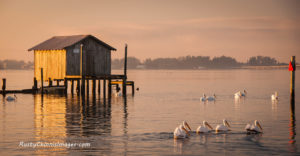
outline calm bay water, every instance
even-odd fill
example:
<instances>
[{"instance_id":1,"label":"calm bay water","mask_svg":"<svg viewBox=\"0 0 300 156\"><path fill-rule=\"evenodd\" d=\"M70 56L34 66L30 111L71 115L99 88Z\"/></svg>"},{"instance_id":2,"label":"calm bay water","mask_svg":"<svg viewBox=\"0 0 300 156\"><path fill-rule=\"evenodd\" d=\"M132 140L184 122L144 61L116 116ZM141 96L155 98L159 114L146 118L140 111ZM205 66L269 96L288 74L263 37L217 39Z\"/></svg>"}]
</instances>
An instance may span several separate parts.
<instances>
[{"instance_id":1,"label":"calm bay water","mask_svg":"<svg viewBox=\"0 0 300 156\"><path fill-rule=\"evenodd\" d=\"M91 96L84 103L77 95L72 96L44 95L18 94L16 102L6 102L1 95L0 118L0 155L21 155L25 154L34 155L60 154L73 155L102 155L151 155L155 154L166 155L178 155L182 154L195 155L299 155L300 146L298 137L300 120L292 122L290 113L289 92L290 73L286 70L244 70L129 70L129 80L134 80L139 89L134 97L129 94L126 99L119 97L114 97L109 101L105 101L97 96L94 100ZM224 134L217 134L213 133L202 135L193 133L189 139L179 140L173 140L173 130L185 119L194 131L205 119L214 127L226 118L232 126L232 131ZM0 72L0 78L7 78L7 89L18 89L31 88L33 71L23 71L8 70ZM90 147L35 147L37 148L19 146L20 142L29 143L90 143ZM262 135L247 135L244 130L246 124L255 120L259 120L264 130ZM299 99L300 82L299 78L300 74L299 69L296 73L296 107L295 114L296 120L300 112ZM199 98L204 94L211 95L216 94L217 98L216 102L200 102ZM233 93L245 89L248 93L245 99L234 100ZM270 95L276 91L280 94L278 102L272 102ZM113 71L117 73L122 71Z\"/></svg>"}]
</instances>

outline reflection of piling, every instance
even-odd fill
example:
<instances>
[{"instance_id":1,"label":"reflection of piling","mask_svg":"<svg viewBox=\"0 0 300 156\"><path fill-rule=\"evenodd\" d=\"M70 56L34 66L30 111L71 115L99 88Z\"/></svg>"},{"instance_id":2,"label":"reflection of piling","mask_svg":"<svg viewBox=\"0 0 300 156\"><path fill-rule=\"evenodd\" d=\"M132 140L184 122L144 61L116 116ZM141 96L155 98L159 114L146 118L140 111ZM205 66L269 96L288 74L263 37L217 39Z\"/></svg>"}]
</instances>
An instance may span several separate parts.
<instances>
[{"instance_id":1,"label":"reflection of piling","mask_svg":"<svg viewBox=\"0 0 300 156\"><path fill-rule=\"evenodd\" d=\"M291 75L290 90L290 99L291 109L292 113L294 113L295 107L295 69L296 65L295 56L292 56L291 59L291 64L293 68L292 72L291 70Z\"/></svg>"}]
</instances>

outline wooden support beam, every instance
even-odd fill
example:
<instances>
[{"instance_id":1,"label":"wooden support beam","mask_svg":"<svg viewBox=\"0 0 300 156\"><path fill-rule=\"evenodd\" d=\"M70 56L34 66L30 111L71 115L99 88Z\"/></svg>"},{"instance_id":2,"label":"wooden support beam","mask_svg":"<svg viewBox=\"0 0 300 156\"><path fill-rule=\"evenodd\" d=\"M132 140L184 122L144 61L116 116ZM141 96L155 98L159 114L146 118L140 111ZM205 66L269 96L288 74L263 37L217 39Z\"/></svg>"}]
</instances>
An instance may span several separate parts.
<instances>
[{"instance_id":1,"label":"wooden support beam","mask_svg":"<svg viewBox=\"0 0 300 156\"><path fill-rule=\"evenodd\" d=\"M6 93L6 78L3 78L2 81L2 94L5 95Z\"/></svg>"},{"instance_id":2,"label":"wooden support beam","mask_svg":"<svg viewBox=\"0 0 300 156\"><path fill-rule=\"evenodd\" d=\"M52 87L52 81L50 77L48 80L49 84L47 85L50 87Z\"/></svg>"},{"instance_id":3,"label":"wooden support beam","mask_svg":"<svg viewBox=\"0 0 300 156\"><path fill-rule=\"evenodd\" d=\"M96 87L96 79L94 77L92 80L92 91L93 97L95 97Z\"/></svg>"},{"instance_id":4,"label":"wooden support beam","mask_svg":"<svg viewBox=\"0 0 300 156\"><path fill-rule=\"evenodd\" d=\"M64 90L65 94L66 95L67 95L68 87L68 79L66 77L64 81L65 91Z\"/></svg>"},{"instance_id":5,"label":"wooden support beam","mask_svg":"<svg viewBox=\"0 0 300 156\"><path fill-rule=\"evenodd\" d=\"M108 82L108 98L111 98L112 90L111 83L111 79L109 79Z\"/></svg>"},{"instance_id":6,"label":"wooden support beam","mask_svg":"<svg viewBox=\"0 0 300 156\"><path fill-rule=\"evenodd\" d=\"M291 61L290 63L292 67L293 68L289 69L291 72L290 88L290 101L291 115L294 116L295 108L295 77L296 63L295 56L293 56L291 57Z\"/></svg>"},{"instance_id":7,"label":"wooden support beam","mask_svg":"<svg viewBox=\"0 0 300 156\"><path fill-rule=\"evenodd\" d=\"M44 89L43 82L44 81L43 76L43 68L41 68L41 93L43 94L44 93Z\"/></svg>"},{"instance_id":8,"label":"wooden support beam","mask_svg":"<svg viewBox=\"0 0 300 156\"><path fill-rule=\"evenodd\" d=\"M104 77L103 84L103 98L106 99L106 79Z\"/></svg>"},{"instance_id":9,"label":"wooden support beam","mask_svg":"<svg viewBox=\"0 0 300 156\"><path fill-rule=\"evenodd\" d=\"M74 79L72 79L71 82L71 93L73 96L74 92Z\"/></svg>"},{"instance_id":10,"label":"wooden support beam","mask_svg":"<svg viewBox=\"0 0 300 156\"><path fill-rule=\"evenodd\" d=\"M89 79L86 79L86 86L87 96L89 96Z\"/></svg>"},{"instance_id":11,"label":"wooden support beam","mask_svg":"<svg viewBox=\"0 0 300 156\"><path fill-rule=\"evenodd\" d=\"M77 79L77 85L76 89L77 95L80 95L80 79Z\"/></svg>"},{"instance_id":12,"label":"wooden support beam","mask_svg":"<svg viewBox=\"0 0 300 156\"><path fill-rule=\"evenodd\" d=\"M102 80L98 79L98 94L101 95L100 92L101 94L101 81Z\"/></svg>"}]
</instances>

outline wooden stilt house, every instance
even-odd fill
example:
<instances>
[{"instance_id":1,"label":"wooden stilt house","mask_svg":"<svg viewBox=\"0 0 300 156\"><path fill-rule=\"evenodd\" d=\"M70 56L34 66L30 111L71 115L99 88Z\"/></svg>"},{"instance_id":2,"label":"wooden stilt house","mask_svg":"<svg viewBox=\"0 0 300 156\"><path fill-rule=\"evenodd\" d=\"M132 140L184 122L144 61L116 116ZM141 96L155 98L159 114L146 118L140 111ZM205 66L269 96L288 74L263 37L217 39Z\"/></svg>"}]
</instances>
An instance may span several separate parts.
<instances>
[{"instance_id":1,"label":"wooden stilt house","mask_svg":"<svg viewBox=\"0 0 300 156\"><path fill-rule=\"evenodd\" d=\"M85 76L96 76L111 75L111 51L115 51L116 49L102 41L91 35L75 35L73 36L55 36L29 49L28 51L34 51L34 75L37 80L41 80L41 68L43 68L43 77L44 81L50 78L53 80L55 79L74 78L81 78L81 73Z\"/></svg>"}]
</instances>

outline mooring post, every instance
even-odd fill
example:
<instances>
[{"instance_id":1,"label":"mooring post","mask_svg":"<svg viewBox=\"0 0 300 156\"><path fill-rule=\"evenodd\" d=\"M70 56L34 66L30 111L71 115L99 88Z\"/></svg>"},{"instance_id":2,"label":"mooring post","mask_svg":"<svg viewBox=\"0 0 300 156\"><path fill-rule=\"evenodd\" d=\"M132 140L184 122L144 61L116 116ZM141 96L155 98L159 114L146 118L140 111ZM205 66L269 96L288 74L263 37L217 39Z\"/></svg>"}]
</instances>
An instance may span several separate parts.
<instances>
[{"instance_id":1,"label":"mooring post","mask_svg":"<svg viewBox=\"0 0 300 156\"><path fill-rule=\"evenodd\" d=\"M126 96L127 91L126 90L126 85L127 81L126 83L127 79L127 44L125 44L125 49L124 64L124 73L123 84L123 88L122 86L123 90L123 96Z\"/></svg>"},{"instance_id":2,"label":"mooring post","mask_svg":"<svg viewBox=\"0 0 300 156\"><path fill-rule=\"evenodd\" d=\"M96 79L94 77L92 80L92 92L94 98L95 96L95 94L96 90L95 92L96 88Z\"/></svg>"},{"instance_id":3,"label":"mooring post","mask_svg":"<svg viewBox=\"0 0 300 156\"><path fill-rule=\"evenodd\" d=\"M52 87L52 81L50 77L49 76L49 80L47 81L49 81L49 85L47 86Z\"/></svg>"},{"instance_id":4,"label":"mooring post","mask_svg":"<svg viewBox=\"0 0 300 156\"><path fill-rule=\"evenodd\" d=\"M6 78L3 78L2 81L2 94L5 95L6 85Z\"/></svg>"},{"instance_id":5,"label":"mooring post","mask_svg":"<svg viewBox=\"0 0 300 156\"><path fill-rule=\"evenodd\" d=\"M86 83L87 96L89 96L89 79L87 79L86 81L87 85Z\"/></svg>"},{"instance_id":6,"label":"mooring post","mask_svg":"<svg viewBox=\"0 0 300 156\"><path fill-rule=\"evenodd\" d=\"M111 78L109 78L108 83L108 98L111 98L112 91L111 82Z\"/></svg>"},{"instance_id":7,"label":"mooring post","mask_svg":"<svg viewBox=\"0 0 300 156\"><path fill-rule=\"evenodd\" d=\"M105 102L106 96L106 78L104 78L103 81L103 96Z\"/></svg>"},{"instance_id":8,"label":"mooring post","mask_svg":"<svg viewBox=\"0 0 300 156\"><path fill-rule=\"evenodd\" d=\"M80 79L77 79L77 85L76 90L78 97L80 94Z\"/></svg>"},{"instance_id":9,"label":"mooring post","mask_svg":"<svg viewBox=\"0 0 300 156\"><path fill-rule=\"evenodd\" d=\"M67 95L68 87L68 79L66 77L64 80L65 92L64 90L65 95Z\"/></svg>"},{"instance_id":10,"label":"mooring post","mask_svg":"<svg viewBox=\"0 0 300 156\"><path fill-rule=\"evenodd\" d=\"M295 75L296 65L295 56L292 56L291 59L289 70L290 72L291 70L291 75L290 90L290 103L291 111L291 115L294 116L295 108Z\"/></svg>"},{"instance_id":11,"label":"mooring post","mask_svg":"<svg viewBox=\"0 0 300 156\"><path fill-rule=\"evenodd\" d=\"M43 80L43 68L41 68L41 93L43 94L44 93L43 82L44 78Z\"/></svg>"},{"instance_id":12,"label":"mooring post","mask_svg":"<svg viewBox=\"0 0 300 156\"><path fill-rule=\"evenodd\" d=\"M73 96L74 92L74 79L72 79L71 82L71 93Z\"/></svg>"},{"instance_id":13,"label":"mooring post","mask_svg":"<svg viewBox=\"0 0 300 156\"><path fill-rule=\"evenodd\" d=\"M33 84L34 84L33 87L34 93L37 89L37 81L36 77L34 77Z\"/></svg>"},{"instance_id":14,"label":"mooring post","mask_svg":"<svg viewBox=\"0 0 300 156\"><path fill-rule=\"evenodd\" d=\"M56 81L57 86L59 86L59 82L61 81L57 80Z\"/></svg>"},{"instance_id":15,"label":"mooring post","mask_svg":"<svg viewBox=\"0 0 300 156\"><path fill-rule=\"evenodd\" d=\"M132 95L136 94L135 93L135 91L134 82L132 80Z\"/></svg>"}]
</instances>

